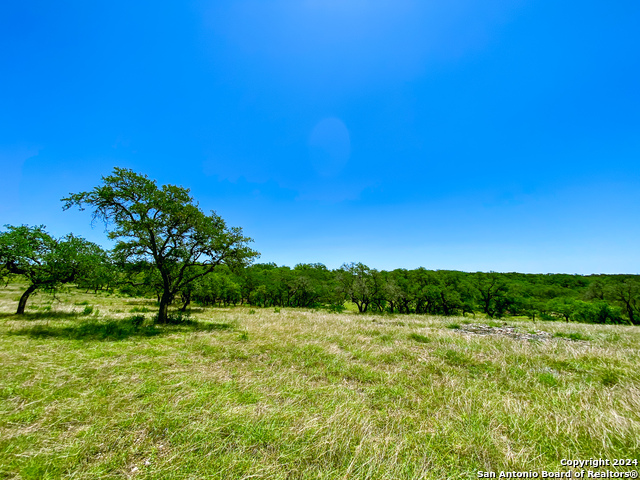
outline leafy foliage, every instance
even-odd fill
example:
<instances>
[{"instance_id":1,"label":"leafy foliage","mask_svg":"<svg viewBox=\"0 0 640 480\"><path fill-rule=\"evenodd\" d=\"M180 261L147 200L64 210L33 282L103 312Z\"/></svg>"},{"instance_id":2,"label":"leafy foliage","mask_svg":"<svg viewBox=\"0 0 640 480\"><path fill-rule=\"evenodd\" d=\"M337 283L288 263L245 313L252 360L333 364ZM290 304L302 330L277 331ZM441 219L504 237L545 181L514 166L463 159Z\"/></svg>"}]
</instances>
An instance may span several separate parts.
<instances>
[{"instance_id":1,"label":"leafy foliage","mask_svg":"<svg viewBox=\"0 0 640 480\"><path fill-rule=\"evenodd\" d=\"M20 299L17 314L23 314L29 296L38 289L46 289L53 290L62 284L77 281L88 278L95 269L102 265L106 257L105 252L97 245L82 238L70 234L60 239L56 239L46 232L44 226L30 227L26 225L16 226L6 225L7 232L0 232L0 263L8 274L21 275L28 280L29 286Z\"/></svg>"},{"instance_id":2,"label":"leafy foliage","mask_svg":"<svg viewBox=\"0 0 640 480\"><path fill-rule=\"evenodd\" d=\"M480 313L492 318L502 318L506 316L526 316L532 319L574 321L589 323L637 323L639 316L640 295L634 290L637 277L609 275L587 276L558 274L554 275L483 272L473 273L441 270L434 271L421 268L413 270L398 269L390 272L372 269L361 263L349 263L332 272L319 263L292 268L271 264L257 264L238 271L220 268L206 281L199 282L193 298L203 305L232 305L246 303L262 307L311 307L339 311L345 308L343 302L351 302L361 313L410 313L454 316ZM225 285L233 287L233 296L229 297ZM594 289L602 294L591 298Z\"/></svg>"}]
</instances>

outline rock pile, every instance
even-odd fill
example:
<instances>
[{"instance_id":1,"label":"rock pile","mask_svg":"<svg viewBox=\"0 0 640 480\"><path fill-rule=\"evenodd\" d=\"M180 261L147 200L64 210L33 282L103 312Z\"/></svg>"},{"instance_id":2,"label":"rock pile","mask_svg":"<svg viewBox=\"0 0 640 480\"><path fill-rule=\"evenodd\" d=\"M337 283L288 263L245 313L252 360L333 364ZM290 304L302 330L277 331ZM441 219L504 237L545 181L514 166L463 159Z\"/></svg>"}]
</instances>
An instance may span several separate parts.
<instances>
[{"instance_id":1,"label":"rock pile","mask_svg":"<svg viewBox=\"0 0 640 480\"><path fill-rule=\"evenodd\" d=\"M500 335L523 340L538 341L545 341L550 339L553 337L550 333L542 331L526 332L519 332L515 327L505 324L500 327L493 327L483 324L462 324L458 330L461 333L481 335Z\"/></svg>"}]
</instances>

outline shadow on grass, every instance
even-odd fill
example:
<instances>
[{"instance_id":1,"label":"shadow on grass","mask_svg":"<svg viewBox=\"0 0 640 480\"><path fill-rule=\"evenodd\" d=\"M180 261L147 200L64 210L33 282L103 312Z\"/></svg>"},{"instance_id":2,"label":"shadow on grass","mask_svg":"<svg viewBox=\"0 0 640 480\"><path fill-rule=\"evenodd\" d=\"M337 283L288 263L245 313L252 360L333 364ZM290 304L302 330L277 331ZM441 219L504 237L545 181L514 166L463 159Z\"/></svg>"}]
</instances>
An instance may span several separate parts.
<instances>
[{"instance_id":1,"label":"shadow on grass","mask_svg":"<svg viewBox=\"0 0 640 480\"><path fill-rule=\"evenodd\" d=\"M201 313L205 311L205 308L201 307L194 307L187 309L188 314L189 313Z\"/></svg>"},{"instance_id":2,"label":"shadow on grass","mask_svg":"<svg viewBox=\"0 0 640 480\"><path fill-rule=\"evenodd\" d=\"M77 312L51 311L39 311L35 312L28 312L18 315L13 312L0 312L0 319L15 320L25 320L29 321L34 320L63 320L74 319L83 316L81 311Z\"/></svg>"},{"instance_id":3,"label":"shadow on grass","mask_svg":"<svg viewBox=\"0 0 640 480\"><path fill-rule=\"evenodd\" d=\"M9 331L8 335L22 335L34 338L60 338L74 340L89 340L112 341L124 340L133 337L150 337L167 334L183 332L208 332L218 330L234 329L234 325L225 323L213 323L193 321L178 325L136 325L130 318L122 320L92 321L83 321L73 325L60 326L54 325L39 325Z\"/></svg>"}]
</instances>

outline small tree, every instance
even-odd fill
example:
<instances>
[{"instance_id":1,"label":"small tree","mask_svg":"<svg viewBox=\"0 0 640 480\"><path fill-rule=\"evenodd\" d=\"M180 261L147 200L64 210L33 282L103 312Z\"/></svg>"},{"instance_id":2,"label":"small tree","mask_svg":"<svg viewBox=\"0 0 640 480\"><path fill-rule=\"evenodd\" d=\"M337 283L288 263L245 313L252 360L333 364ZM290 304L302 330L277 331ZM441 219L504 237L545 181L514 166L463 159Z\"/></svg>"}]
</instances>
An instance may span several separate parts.
<instances>
[{"instance_id":1,"label":"small tree","mask_svg":"<svg viewBox=\"0 0 640 480\"><path fill-rule=\"evenodd\" d=\"M104 222L111 239L119 239L114 250L124 258L135 261L146 260L153 264L161 277L162 287L157 323L166 323L168 307L174 296L188 284L212 272L217 265L224 263L234 267L248 265L258 254L247 246L251 239L243 236L241 228L228 228L223 219L214 212L206 216L189 194L189 190L175 185L164 185L160 188L145 175L138 174L128 169L115 167L112 175L102 178L103 183L91 191L72 194L63 199L65 210L75 205L83 210L85 205L93 206L93 218Z\"/></svg>"},{"instance_id":2,"label":"small tree","mask_svg":"<svg viewBox=\"0 0 640 480\"><path fill-rule=\"evenodd\" d=\"M338 290L343 294L345 298L356 304L360 313L365 313L374 296L377 292L372 280L374 270L361 263L351 263L342 265L337 274L338 286Z\"/></svg>"},{"instance_id":3,"label":"small tree","mask_svg":"<svg viewBox=\"0 0 640 480\"><path fill-rule=\"evenodd\" d=\"M560 316L568 323L573 316L576 309L576 302L574 299L565 297L557 297L547 302L546 307L547 311L555 314Z\"/></svg>"},{"instance_id":4,"label":"small tree","mask_svg":"<svg viewBox=\"0 0 640 480\"><path fill-rule=\"evenodd\" d=\"M614 279L605 289L606 298L612 300L620 306L626 313L631 325L640 323L640 283L636 278L628 277L624 277L620 280Z\"/></svg>"},{"instance_id":5,"label":"small tree","mask_svg":"<svg viewBox=\"0 0 640 480\"><path fill-rule=\"evenodd\" d=\"M82 238L70 234L60 239L55 239L44 230L44 226L31 227L24 225L18 227L6 225L8 231L0 233L0 262L4 271L17 275L23 275L29 282L29 286L20 298L16 314L23 314L30 295L38 289L54 289L62 284L77 281L87 276L89 272L100 266L106 257L105 252L97 245Z\"/></svg>"}]
</instances>

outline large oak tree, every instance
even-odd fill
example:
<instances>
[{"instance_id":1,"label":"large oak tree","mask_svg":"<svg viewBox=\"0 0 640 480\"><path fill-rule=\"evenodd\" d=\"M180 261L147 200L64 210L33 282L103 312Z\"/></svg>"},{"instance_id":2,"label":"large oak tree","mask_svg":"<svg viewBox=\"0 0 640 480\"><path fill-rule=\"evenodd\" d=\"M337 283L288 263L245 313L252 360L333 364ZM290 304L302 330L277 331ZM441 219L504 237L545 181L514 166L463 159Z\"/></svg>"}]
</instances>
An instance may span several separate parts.
<instances>
[{"instance_id":1,"label":"large oak tree","mask_svg":"<svg viewBox=\"0 0 640 480\"><path fill-rule=\"evenodd\" d=\"M102 184L90 191L73 194L63 200L65 210L75 205L83 210L86 204L93 208L93 218L104 222L110 238L118 241L115 247L116 254L135 262L147 261L154 265L161 277L162 291L157 323L166 323L168 307L174 296L190 283L212 272L216 266L225 263L232 267L248 265L259 254L246 245L253 240L244 236L241 228L227 226L224 220L214 212L206 216L190 195L188 189L173 185L158 186L154 180L128 169L115 167L111 175L102 178Z\"/></svg>"}]
</instances>

